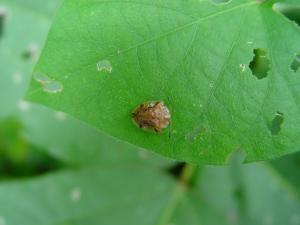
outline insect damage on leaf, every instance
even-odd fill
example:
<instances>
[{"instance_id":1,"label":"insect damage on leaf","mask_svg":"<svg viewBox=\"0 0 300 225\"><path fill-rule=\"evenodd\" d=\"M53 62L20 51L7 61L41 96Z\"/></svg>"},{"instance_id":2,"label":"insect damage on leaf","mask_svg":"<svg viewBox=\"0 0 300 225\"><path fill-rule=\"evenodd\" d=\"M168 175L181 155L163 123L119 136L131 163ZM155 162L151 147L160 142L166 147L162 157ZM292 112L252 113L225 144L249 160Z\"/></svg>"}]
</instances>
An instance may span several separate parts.
<instances>
[{"instance_id":1,"label":"insect damage on leaf","mask_svg":"<svg viewBox=\"0 0 300 225\"><path fill-rule=\"evenodd\" d=\"M63 91L63 84L61 82L57 81L54 80L50 78L46 75L40 73L36 73L35 75L34 73L34 79L39 83L42 85L43 91L48 93L53 94L59 93Z\"/></svg>"},{"instance_id":2,"label":"insect damage on leaf","mask_svg":"<svg viewBox=\"0 0 300 225\"><path fill-rule=\"evenodd\" d=\"M134 121L140 128L144 128L148 129L153 130L158 133L159 132L160 132L169 125L171 117L169 109L166 107L162 101L153 101L149 102L146 102L140 105L133 111L132 116Z\"/></svg>"},{"instance_id":3,"label":"insect damage on leaf","mask_svg":"<svg viewBox=\"0 0 300 225\"><path fill-rule=\"evenodd\" d=\"M57 81L53 81L49 83L45 83L43 87L43 91L48 93L53 94L59 93L63 91L63 86L61 82Z\"/></svg>"},{"instance_id":4,"label":"insect damage on leaf","mask_svg":"<svg viewBox=\"0 0 300 225\"><path fill-rule=\"evenodd\" d=\"M190 142L193 142L197 140L197 138L198 138L202 135L207 131L206 128L205 128L201 126L200 126L198 127L197 127L190 132L185 136L185 139Z\"/></svg>"},{"instance_id":5,"label":"insect damage on leaf","mask_svg":"<svg viewBox=\"0 0 300 225\"><path fill-rule=\"evenodd\" d=\"M272 135L278 135L281 130L281 127L284 121L284 114L280 112L277 112L275 116L271 122L271 123L269 127L270 130Z\"/></svg>"},{"instance_id":6,"label":"insect damage on leaf","mask_svg":"<svg viewBox=\"0 0 300 225\"><path fill-rule=\"evenodd\" d=\"M300 54L296 54L296 55L290 67L294 72L297 72L298 68L299 70L300 64Z\"/></svg>"},{"instance_id":7,"label":"insect damage on leaf","mask_svg":"<svg viewBox=\"0 0 300 225\"><path fill-rule=\"evenodd\" d=\"M265 50L261 49L254 49L254 57L252 61L250 62L249 67L251 70L253 75L260 79L266 78L270 69L271 65L270 61L267 57L267 53Z\"/></svg>"},{"instance_id":8,"label":"insect damage on leaf","mask_svg":"<svg viewBox=\"0 0 300 225\"><path fill-rule=\"evenodd\" d=\"M108 60L102 60L98 62L97 65L97 71L100 72L104 71L110 73L112 72L112 66L110 61Z\"/></svg>"}]
</instances>

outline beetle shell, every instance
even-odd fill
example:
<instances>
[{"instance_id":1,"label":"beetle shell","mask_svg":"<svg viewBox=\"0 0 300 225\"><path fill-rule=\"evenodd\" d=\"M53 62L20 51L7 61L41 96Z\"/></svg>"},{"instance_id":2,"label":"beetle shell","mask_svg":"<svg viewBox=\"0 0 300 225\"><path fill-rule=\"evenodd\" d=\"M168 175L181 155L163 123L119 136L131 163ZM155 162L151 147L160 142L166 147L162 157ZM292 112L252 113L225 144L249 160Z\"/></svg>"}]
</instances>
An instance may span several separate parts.
<instances>
[{"instance_id":1,"label":"beetle shell","mask_svg":"<svg viewBox=\"0 0 300 225\"><path fill-rule=\"evenodd\" d=\"M133 111L132 116L134 121L140 128L144 128L148 129L153 130L158 133L160 132L170 124L171 117L169 109L166 107L162 101L153 101L151 102L146 102L140 105Z\"/></svg>"}]
</instances>

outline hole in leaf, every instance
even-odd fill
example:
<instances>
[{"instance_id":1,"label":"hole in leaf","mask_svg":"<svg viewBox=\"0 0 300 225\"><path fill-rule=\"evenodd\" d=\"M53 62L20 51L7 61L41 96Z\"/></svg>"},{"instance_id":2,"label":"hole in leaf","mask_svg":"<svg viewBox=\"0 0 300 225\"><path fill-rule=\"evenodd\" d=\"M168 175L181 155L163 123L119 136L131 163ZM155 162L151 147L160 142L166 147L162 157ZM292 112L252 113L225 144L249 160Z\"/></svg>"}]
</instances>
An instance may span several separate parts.
<instances>
[{"instance_id":1,"label":"hole in leaf","mask_svg":"<svg viewBox=\"0 0 300 225\"><path fill-rule=\"evenodd\" d=\"M33 76L36 81L37 82L41 84L43 88L43 91L49 93L54 94L62 92L64 88L62 83L58 81L56 81L52 79L46 75L45 75L41 73L35 73Z\"/></svg>"},{"instance_id":2,"label":"hole in leaf","mask_svg":"<svg viewBox=\"0 0 300 225\"><path fill-rule=\"evenodd\" d=\"M221 4L228 3L232 0L211 0L212 3L217 4Z\"/></svg>"},{"instance_id":3,"label":"hole in leaf","mask_svg":"<svg viewBox=\"0 0 300 225\"><path fill-rule=\"evenodd\" d=\"M300 54L296 54L295 58L292 63L290 67L294 72L297 72L298 68L299 70L300 64Z\"/></svg>"},{"instance_id":4,"label":"hole in leaf","mask_svg":"<svg viewBox=\"0 0 300 225\"><path fill-rule=\"evenodd\" d=\"M275 116L271 122L270 126L269 124L269 128L270 130L272 135L278 135L281 130L281 127L284 121L284 114L278 111Z\"/></svg>"},{"instance_id":5,"label":"hole in leaf","mask_svg":"<svg viewBox=\"0 0 300 225\"><path fill-rule=\"evenodd\" d=\"M206 132L206 128L205 128L201 126L199 127L197 127L186 135L185 138L187 141L192 142L196 141L199 137L200 137Z\"/></svg>"},{"instance_id":6,"label":"hole in leaf","mask_svg":"<svg viewBox=\"0 0 300 225\"><path fill-rule=\"evenodd\" d=\"M290 20L296 22L300 27L300 7L299 5L295 5L282 3L275 3L273 6L273 10L280 13Z\"/></svg>"},{"instance_id":7,"label":"hole in leaf","mask_svg":"<svg viewBox=\"0 0 300 225\"><path fill-rule=\"evenodd\" d=\"M266 77L267 77L268 73L270 69L270 61L267 57L267 53L265 50L261 49L254 49L254 56L252 61L250 62L249 67L251 70L253 75L257 77L258 79L262 79Z\"/></svg>"},{"instance_id":8,"label":"hole in leaf","mask_svg":"<svg viewBox=\"0 0 300 225\"><path fill-rule=\"evenodd\" d=\"M97 65L97 71L100 72L104 71L105 72L111 73L113 68L112 67L111 62L108 60L102 60L98 62Z\"/></svg>"},{"instance_id":9,"label":"hole in leaf","mask_svg":"<svg viewBox=\"0 0 300 225\"><path fill-rule=\"evenodd\" d=\"M35 80L39 83L43 84L48 83L52 81L52 79L51 79L47 76L41 73L35 73L33 76Z\"/></svg>"},{"instance_id":10,"label":"hole in leaf","mask_svg":"<svg viewBox=\"0 0 300 225\"><path fill-rule=\"evenodd\" d=\"M53 94L59 93L63 91L63 86L61 82L57 81L52 81L48 83L45 83L43 86L43 91L48 93Z\"/></svg>"}]
</instances>

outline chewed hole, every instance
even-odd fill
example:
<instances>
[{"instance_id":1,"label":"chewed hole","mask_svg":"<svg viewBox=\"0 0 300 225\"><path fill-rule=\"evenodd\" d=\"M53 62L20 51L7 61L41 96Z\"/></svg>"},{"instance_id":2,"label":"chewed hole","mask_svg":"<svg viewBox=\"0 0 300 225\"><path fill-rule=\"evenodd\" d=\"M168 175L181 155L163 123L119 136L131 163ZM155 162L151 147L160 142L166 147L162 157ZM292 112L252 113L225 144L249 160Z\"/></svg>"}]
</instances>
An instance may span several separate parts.
<instances>
[{"instance_id":1,"label":"chewed hole","mask_svg":"<svg viewBox=\"0 0 300 225\"><path fill-rule=\"evenodd\" d=\"M282 125L284 121L284 114L278 111L275 116L271 122L271 124L269 126L269 130L270 130L272 135L278 135L281 130Z\"/></svg>"},{"instance_id":2,"label":"chewed hole","mask_svg":"<svg viewBox=\"0 0 300 225\"><path fill-rule=\"evenodd\" d=\"M231 0L211 0L212 3L217 4L222 4L231 2Z\"/></svg>"},{"instance_id":3,"label":"chewed hole","mask_svg":"<svg viewBox=\"0 0 300 225\"><path fill-rule=\"evenodd\" d=\"M105 72L111 73L112 71L112 66L110 61L108 60L102 60L98 62L97 65L97 71L100 72L104 71Z\"/></svg>"},{"instance_id":4,"label":"chewed hole","mask_svg":"<svg viewBox=\"0 0 300 225\"><path fill-rule=\"evenodd\" d=\"M201 126L197 127L186 135L185 138L187 141L192 142L196 141L198 138L206 132L206 128L205 128Z\"/></svg>"},{"instance_id":5,"label":"chewed hole","mask_svg":"<svg viewBox=\"0 0 300 225\"><path fill-rule=\"evenodd\" d=\"M295 58L292 63L290 67L294 72L297 72L298 68L299 70L300 64L300 54L296 54Z\"/></svg>"},{"instance_id":6,"label":"chewed hole","mask_svg":"<svg viewBox=\"0 0 300 225\"><path fill-rule=\"evenodd\" d=\"M267 56L267 52L265 50L261 49L254 49L254 56L252 61L250 62L249 67L251 70L253 75L257 77L258 79L262 79L266 77L267 77L268 73L270 69L271 65L270 61Z\"/></svg>"},{"instance_id":7,"label":"chewed hole","mask_svg":"<svg viewBox=\"0 0 300 225\"><path fill-rule=\"evenodd\" d=\"M51 79L47 76L43 74L39 73L35 73L37 74L34 74L34 78L37 82L42 84L51 82L53 80Z\"/></svg>"},{"instance_id":8,"label":"chewed hole","mask_svg":"<svg viewBox=\"0 0 300 225\"><path fill-rule=\"evenodd\" d=\"M58 93L63 91L63 86L61 82L57 81L52 81L48 83L45 83L43 86L43 91L48 92L46 93L51 93L53 94Z\"/></svg>"},{"instance_id":9,"label":"chewed hole","mask_svg":"<svg viewBox=\"0 0 300 225\"><path fill-rule=\"evenodd\" d=\"M57 81L56 81L52 79L46 75L41 73L37 73L33 76L36 81L42 85L43 91L49 93L53 94L62 92L63 90L63 86L61 82Z\"/></svg>"},{"instance_id":10,"label":"chewed hole","mask_svg":"<svg viewBox=\"0 0 300 225\"><path fill-rule=\"evenodd\" d=\"M275 3L273 6L273 10L280 13L290 20L294 22L300 26L300 6L298 5L289 4L281 3Z\"/></svg>"}]
</instances>

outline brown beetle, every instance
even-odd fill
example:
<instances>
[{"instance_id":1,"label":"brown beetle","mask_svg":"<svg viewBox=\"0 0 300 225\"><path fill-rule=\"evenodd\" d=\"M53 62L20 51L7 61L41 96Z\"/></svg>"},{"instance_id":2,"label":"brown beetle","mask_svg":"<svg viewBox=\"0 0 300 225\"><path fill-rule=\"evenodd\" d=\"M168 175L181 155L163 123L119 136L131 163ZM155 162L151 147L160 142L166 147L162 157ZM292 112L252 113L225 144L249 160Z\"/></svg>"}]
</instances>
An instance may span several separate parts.
<instances>
[{"instance_id":1,"label":"brown beetle","mask_svg":"<svg viewBox=\"0 0 300 225\"><path fill-rule=\"evenodd\" d=\"M134 121L140 128L144 128L153 130L158 133L160 132L170 124L171 117L169 109L166 107L162 101L153 101L149 102L146 102L140 105L133 111L132 116Z\"/></svg>"}]
</instances>

